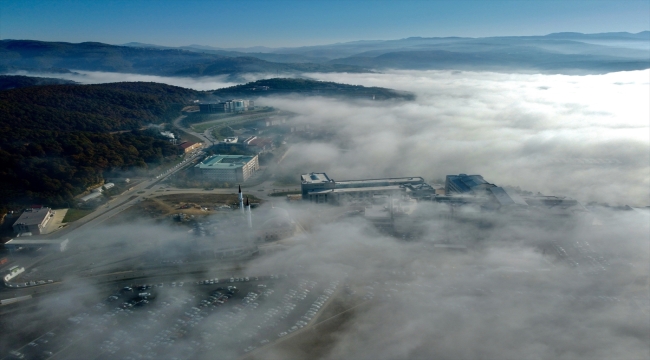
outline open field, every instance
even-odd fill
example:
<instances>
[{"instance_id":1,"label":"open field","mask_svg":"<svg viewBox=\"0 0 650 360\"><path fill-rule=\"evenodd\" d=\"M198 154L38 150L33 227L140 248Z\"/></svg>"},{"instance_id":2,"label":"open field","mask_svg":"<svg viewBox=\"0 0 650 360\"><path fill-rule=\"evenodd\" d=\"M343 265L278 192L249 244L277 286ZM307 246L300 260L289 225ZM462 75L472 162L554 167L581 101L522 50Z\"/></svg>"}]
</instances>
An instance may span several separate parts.
<instances>
[{"instance_id":1,"label":"open field","mask_svg":"<svg viewBox=\"0 0 650 360\"><path fill-rule=\"evenodd\" d=\"M278 111L272 111L266 107L265 109L255 110L247 112L243 114L213 114L206 116L206 121L201 122L189 125L191 129L197 132L202 132L216 125L223 124L235 124L244 121L259 120L278 113Z\"/></svg>"},{"instance_id":2,"label":"open field","mask_svg":"<svg viewBox=\"0 0 650 360\"><path fill-rule=\"evenodd\" d=\"M217 207L224 205L232 205L238 203L238 197L234 188L232 194L212 194L208 191L204 194L178 194L157 196L145 199L120 214L109 221L112 224L116 224L133 221L140 219L163 219L178 213L183 213L188 215L201 216L218 213L223 214L223 212L214 210ZM258 203L262 201L252 195L247 195L252 202ZM157 190L161 192L165 190Z\"/></svg>"},{"instance_id":3,"label":"open field","mask_svg":"<svg viewBox=\"0 0 650 360\"><path fill-rule=\"evenodd\" d=\"M65 223L72 222L82 218L89 214L93 212L95 210L84 209L80 209L70 208L65 215L65 216L62 222Z\"/></svg>"}]
</instances>

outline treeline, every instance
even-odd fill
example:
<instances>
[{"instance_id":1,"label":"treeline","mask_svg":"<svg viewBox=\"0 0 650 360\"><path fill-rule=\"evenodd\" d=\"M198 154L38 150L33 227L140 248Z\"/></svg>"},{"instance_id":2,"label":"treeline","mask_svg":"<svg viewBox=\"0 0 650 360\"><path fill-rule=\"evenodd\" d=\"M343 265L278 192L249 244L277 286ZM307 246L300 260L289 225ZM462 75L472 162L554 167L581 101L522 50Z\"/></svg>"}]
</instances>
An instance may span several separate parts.
<instances>
[{"instance_id":1,"label":"treeline","mask_svg":"<svg viewBox=\"0 0 650 360\"><path fill-rule=\"evenodd\" d=\"M176 117L185 102L190 99L199 97L200 93L189 89L153 83L113 83L96 85L60 85L23 88L0 92L0 130L30 129L72 131L86 131L101 132L137 129L146 124L169 121Z\"/></svg>"},{"instance_id":2,"label":"treeline","mask_svg":"<svg viewBox=\"0 0 650 360\"><path fill-rule=\"evenodd\" d=\"M74 84L76 82L68 80L56 78L50 78L36 77L16 75L0 75L0 90L7 90L26 87L46 85L67 84Z\"/></svg>"},{"instance_id":3,"label":"treeline","mask_svg":"<svg viewBox=\"0 0 650 360\"><path fill-rule=\"evenodd\" d=\"M171 144L156 131L139 130L148 124L169 121L178 116L183 105L199 95L195 91L167 85L150 83L116 83L99 85L60 85L24 88L0 92L0 204L18 204L41 203L53 206L67 205L72 202L73 197L87 190L89 186L101 182L104 173L137 168L145 169L152 165L160 164L167 157L181 154L182 150Z\"/></svg>"}]
</instances>

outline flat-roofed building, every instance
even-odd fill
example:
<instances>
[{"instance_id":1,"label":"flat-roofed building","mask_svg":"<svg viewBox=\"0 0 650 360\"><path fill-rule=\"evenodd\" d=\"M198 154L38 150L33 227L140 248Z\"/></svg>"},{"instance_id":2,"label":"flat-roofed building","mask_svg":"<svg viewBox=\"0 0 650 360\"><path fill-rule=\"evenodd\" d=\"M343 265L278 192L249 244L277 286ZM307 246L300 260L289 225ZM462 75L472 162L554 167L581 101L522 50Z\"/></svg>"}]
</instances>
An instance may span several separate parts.
<instances>
[{"instance_id":1,"label":"flat-roofed building","mask_svg":"<svg viewBox=\"0 0 650 360\"><path fill-rule=\"evenodd\" d=\"M336 181L330 178L324 173L309 173L301 176L301 187L303 200L319 203L341 203L347 201L372 201L373 196L378 195L395 195L405 193L409 187L417 186L425 183L422 177L385 178L381 179L350 180Z\"/></svg>"},{"instance_id":2,"label":"flat-roofed building","mask_svg":"<svg viewBox=\"0 0 650 360\"><path fill-rule=\"evenodd\" d=\"M183 149L183 150L185 153L189 153L201 147L202 145L202 143L198 142L199 143L189 142L184 142L178 145Z\"/></svg>"},{"instance_id":3,"label":"flat-roofed building","mask_svg":"<svg viewBox=\"0 0 650 360\"><path fill-rule=\"evenodd\" d=\"M218 113L241 112L246 111L254 109L254 100L234 99L218 103L199 103L199 109L201 113Z\"/></svg>"},{"instance_id":4,"label":"flat-roofed building","mask_svg":"<svg viewBox=\"0 0 650 360\"><path fill-rule=\"evenodd\" d=\"M207 158L195 166L195 172L204 178L216 181L223 182L245 181L260 169L258 155L251 156L245 155L214 155Z\"/></svg>"},{"instance_id":5,"label":"flat-roofed building","mask_svg":"<svg viewBox=\"0 0 650 360\"><path fill-rule=\"evenodd\" d=\"M456 194L472 194L476 195L483 194L487 194L488 188L496 186L493 184L489 183L480 175L474 175L461 174L457 175L447 175L445 183L445 192L447 195Z\"/></svg>"},{"instance_id":6,"label":"flat-roofed building","mask_svg":"<svg viewBox=\"0 0 650 360\"><path fill-rule=\"evenodd\" d=\"M39 208L34 208L26 209L16 221L13 225L13 229L15 233L31 233L34 235L42 234L41 233L51 218L52 212L50 208L46 207L41 207Z\"/></svg>"}]
</instances>

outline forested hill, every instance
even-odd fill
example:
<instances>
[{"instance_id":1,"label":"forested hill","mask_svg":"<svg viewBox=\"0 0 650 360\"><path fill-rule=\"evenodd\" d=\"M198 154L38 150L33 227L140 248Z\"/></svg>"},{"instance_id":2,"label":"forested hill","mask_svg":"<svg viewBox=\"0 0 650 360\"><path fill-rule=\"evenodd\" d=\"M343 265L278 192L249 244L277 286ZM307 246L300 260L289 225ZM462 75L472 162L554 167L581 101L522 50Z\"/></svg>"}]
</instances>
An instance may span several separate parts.
<instances>
[{"instance_id":1,"label":"forested hill","mask_svg":"<svg viewBox=\"0 0 650 360\"><path fill-rule=\"evenodd\" d=\"M36 130L85 131L103 132L121 130L136 129L149 123L159 123L175 118L185 102L199 97L200 93L193 90L163 84L137 82L139 83L118 83L91 85L61 85L32 87L0 92L0 130L10 130L14 132L18 129Z\"/></svg>"},{"instance_id":2,"label":"forested hill","mask_svg":"<svg viewBox=\"0 0 650 360\"><path fill-rule=\"evenodd\" d=\"M222 98L243 97L255 97L275 95L297 94L304 95L312 95L334 97L371 99L379 100L396 99L411 100L415 97L413 94L386 88L376 87L368 87L357 85L353 85L297 78L272 78L253 82L242 85L238 85L213 91L213 94Z\"/></svg>"},{"instance_id":3,"label":"forested hill","mask_svg":"<svg viewBox=\"0 0 650 360\"><path fill-rule=\"evenodd\" d=\"M139 129L144 125L171 120L178 115L183 104L201 96L198 92L183 88L153 83L116 83L96 85L57 85L22 88L0 92L0 205L39 203L55 206L63 205L77 195L86 191L87 187L101 182L104 172L123 169L142 168L159 163L166 157L180 153L180 149L172 145L154 131L135 131L124 133L109 133L118 130Z\"/></svg>"},{"instance_id":4,"label":"forested hill","mask_svg":"<svg viewBox=\"0 0 650 360\"><path fill-rule=\"evenodd\" d=\"M75 84L75 82L69 80L54 78L50 78L36 77L16 75L0 75L0 91L26 87L46 85L67 84Z\"/></svg>"}]
</instances>

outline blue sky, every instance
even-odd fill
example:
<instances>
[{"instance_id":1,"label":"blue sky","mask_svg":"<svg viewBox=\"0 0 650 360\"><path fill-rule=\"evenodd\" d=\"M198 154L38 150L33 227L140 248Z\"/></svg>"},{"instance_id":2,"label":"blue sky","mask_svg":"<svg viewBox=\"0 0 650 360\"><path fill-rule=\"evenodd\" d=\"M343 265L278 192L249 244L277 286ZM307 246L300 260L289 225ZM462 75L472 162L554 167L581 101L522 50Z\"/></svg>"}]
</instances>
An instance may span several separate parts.
<instances>
[{"instance_id":1,"label":"blue sky","mask_svg":"<svg viewBox=\"0 0 650 360\"><path fill-rule=\"evenodd\" d=\"M474 36L541 35L553 32L572 31L588 33L618 31L637 32L650 29L650 0L496 0L414 1L362 0L334 1L309 0L223 1L193 0L70 1L0 0L0 38L74 42L91 41L119 44L133 41L173 46L196 44L224 47L254 46L259 45L273 47L311 45L360 40L395 39L413 36Z\"/></svg>"}]
</instances>

